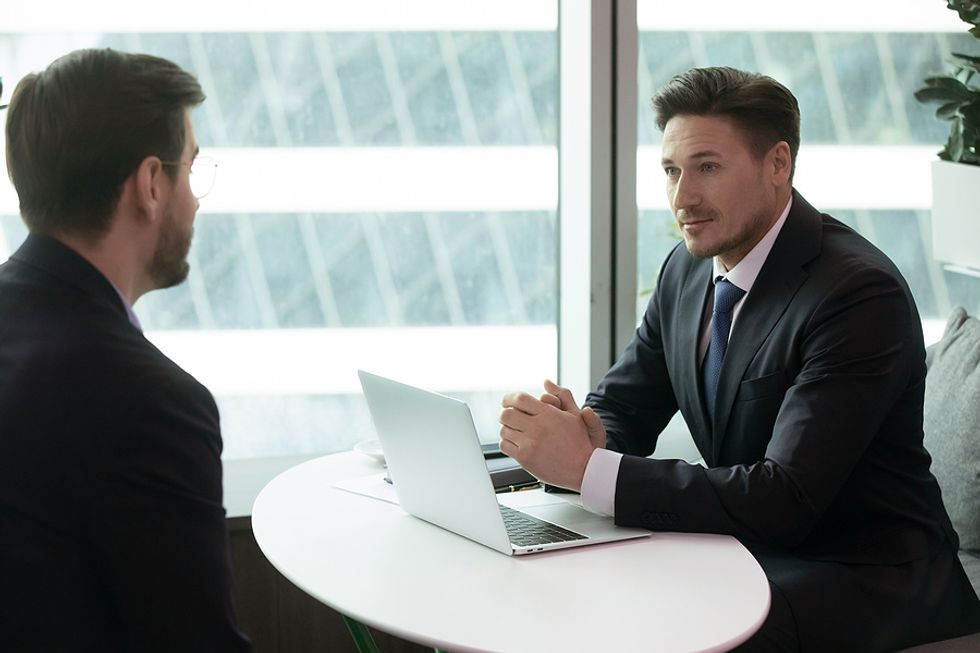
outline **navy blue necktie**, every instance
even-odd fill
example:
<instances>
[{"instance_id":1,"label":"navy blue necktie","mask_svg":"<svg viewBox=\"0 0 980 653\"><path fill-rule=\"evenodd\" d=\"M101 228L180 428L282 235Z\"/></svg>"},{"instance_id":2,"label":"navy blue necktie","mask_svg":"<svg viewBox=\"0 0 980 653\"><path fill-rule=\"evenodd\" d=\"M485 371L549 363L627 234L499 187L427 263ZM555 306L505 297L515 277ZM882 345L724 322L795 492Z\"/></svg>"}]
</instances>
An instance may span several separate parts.
<instances>
[{"instance_id":1,"label":"navy blue necktie","mask_svg":"<svg viewBox=\"0 0 980 653\"><path fill-rule=\"evenodd\" d=\"M723 361L726 353L732 322L733 309L737 303L744 295L745 291L725 279L720 279L715 283L711 333L710 342L704 360L702 368L702 376L705 400L709 416L713 420L715 399Z\"/></svg>"}]
</instances>

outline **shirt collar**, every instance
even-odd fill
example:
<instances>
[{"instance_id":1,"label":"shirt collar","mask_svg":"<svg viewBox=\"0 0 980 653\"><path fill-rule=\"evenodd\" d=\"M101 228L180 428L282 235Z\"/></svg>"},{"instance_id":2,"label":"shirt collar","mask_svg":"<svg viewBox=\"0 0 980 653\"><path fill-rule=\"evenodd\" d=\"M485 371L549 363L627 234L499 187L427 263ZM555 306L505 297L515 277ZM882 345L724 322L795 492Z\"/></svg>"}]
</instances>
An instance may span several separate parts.
<instances>
[{"instance_id":1,"label":"shirt collar","mask_svg":"<svg viewBox=\"0 0 980 653\"><path fill-rule=\"evenodd\" d=\"M716 255L713 259L713 281L720 277L726 279L734 285L748 293L751 289L773 246L775 241L785 222L792 205L792 195L780 215L780 216L763 237L746 256L731 269L726 271L724 266Z\"/></svg>"},{"instance_id":2,"label":"shirt collar","mask_svg":"<svg viewBox=\"0 0 980 653\"><path fill-rule=\"evenodd\" d=\"M119 288L113 283L109 281L113 288L117 293L125 308L129 322L137 329L141 332L143 331L141 324L138 318L128 300Z\"/></svg>"}]
</instances>

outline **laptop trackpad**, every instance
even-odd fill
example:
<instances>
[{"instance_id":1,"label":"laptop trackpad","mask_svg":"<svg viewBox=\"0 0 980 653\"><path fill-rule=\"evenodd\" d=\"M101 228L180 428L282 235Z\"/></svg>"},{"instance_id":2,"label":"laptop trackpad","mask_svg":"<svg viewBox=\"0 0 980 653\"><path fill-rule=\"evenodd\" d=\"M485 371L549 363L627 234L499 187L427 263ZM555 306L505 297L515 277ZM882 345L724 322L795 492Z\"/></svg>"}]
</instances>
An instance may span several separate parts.
<instances>
[{"instance_id":1,"label":"laptop trackpad","mask_svg":"<svg viewBox=\"0 0 980 653\"><path fill-rule=\"evenodd\" d=\"M525 506L520 508L523 512L591 537L602 537L613 534L617 529L611 518L598 516L582 508L561 500L561 502L542 505Z\"/></svg>"}]
</instances>

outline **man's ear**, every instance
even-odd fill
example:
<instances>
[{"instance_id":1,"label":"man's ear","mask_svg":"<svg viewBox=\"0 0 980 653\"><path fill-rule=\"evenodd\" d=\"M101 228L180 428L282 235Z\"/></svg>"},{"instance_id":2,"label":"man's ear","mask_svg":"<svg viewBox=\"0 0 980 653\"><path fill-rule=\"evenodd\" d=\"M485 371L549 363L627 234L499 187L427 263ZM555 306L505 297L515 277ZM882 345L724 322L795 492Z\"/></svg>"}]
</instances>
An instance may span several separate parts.
<instances>
[{"instance_id":1,"label":"man's ear","mask_svg":"<svg viewBox=\"0 0 980 653\"><path fill-rule=\"evenodd\" d=\"M780 141L771 148L768 157L774 185L780 186L788 184L792 169L792 157L789 146L785 141Z\"/></svg>"},{"instance_id":2,"label":"man's ear","mask_svg":"<svg viewBox=\"0 0 980 653\"><path fill-rule=\"evenodd\" d=\"M148 156L142 160L133 175L135 198L140 214L152 220L158 214L164 198L164 190L166 186L166 172L163 164L158 156Z\"/></svg>"}]
</instances>

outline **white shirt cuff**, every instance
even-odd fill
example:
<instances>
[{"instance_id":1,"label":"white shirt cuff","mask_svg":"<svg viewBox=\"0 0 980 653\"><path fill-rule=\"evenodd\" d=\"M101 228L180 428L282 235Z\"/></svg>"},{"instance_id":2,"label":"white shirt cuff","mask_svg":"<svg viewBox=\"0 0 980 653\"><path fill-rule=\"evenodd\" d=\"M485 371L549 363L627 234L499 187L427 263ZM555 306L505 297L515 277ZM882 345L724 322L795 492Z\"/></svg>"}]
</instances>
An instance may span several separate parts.
<instances>
[{"instance_id":1,"label":"white shirt cuff","mask_svg":"<svg viewBox=\"0 0 980 653\"><path fill-rule=\"evenodd\" d=\"M615 494L620 464L623 454L605 449L595 449L590 458L584 474L581 489L581 498L583 507L594 513L606 516L614 516L615 508Z\"/></svg>"}]
</instances>

